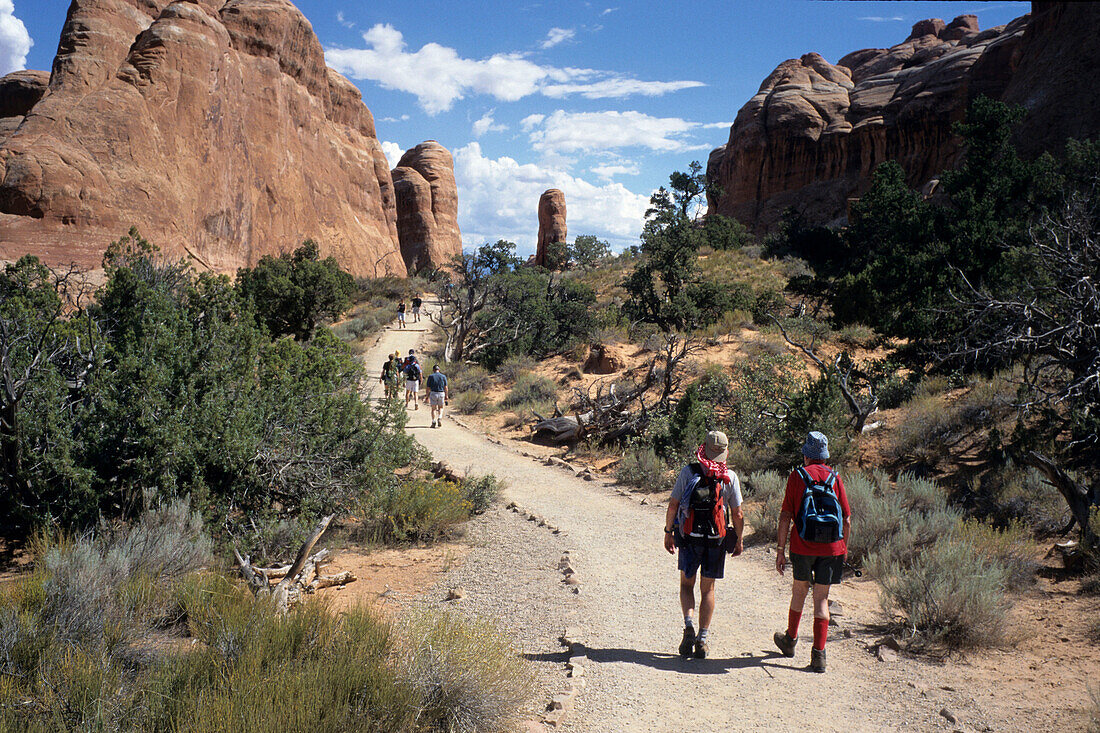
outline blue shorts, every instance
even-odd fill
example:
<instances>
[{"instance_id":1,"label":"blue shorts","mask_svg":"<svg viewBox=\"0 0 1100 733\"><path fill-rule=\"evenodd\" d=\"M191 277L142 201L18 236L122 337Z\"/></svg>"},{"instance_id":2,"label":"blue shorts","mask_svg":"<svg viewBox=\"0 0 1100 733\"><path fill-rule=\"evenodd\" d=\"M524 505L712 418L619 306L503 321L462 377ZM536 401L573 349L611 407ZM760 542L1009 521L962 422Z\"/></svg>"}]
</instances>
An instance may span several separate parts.
<instances>
[{"instance_id":1,"label":"blue shorts","mask_svg":"<svg viewBox=\"0 0 1100 733\"><path fill-rule=\"evenodd\" d=\"M685 543L681 543L679 549L678 567L688 578L693 578L700 567L704 578L720 579L724 577L724 565L726 553L720 545L714 547Z\"/></svg>"}]
</instances>

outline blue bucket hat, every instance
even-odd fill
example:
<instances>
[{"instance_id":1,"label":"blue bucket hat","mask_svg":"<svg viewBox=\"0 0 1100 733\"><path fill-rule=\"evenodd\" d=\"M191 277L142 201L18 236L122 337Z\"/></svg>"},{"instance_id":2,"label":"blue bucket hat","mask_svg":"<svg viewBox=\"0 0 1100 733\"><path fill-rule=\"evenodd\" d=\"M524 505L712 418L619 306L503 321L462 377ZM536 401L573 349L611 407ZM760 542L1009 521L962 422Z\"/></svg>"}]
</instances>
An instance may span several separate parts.
<instances>
[{"instance_id":1,"label":"blue bucket hat","mask_svg":"<svg viewBox=\"0 0 1100 733\"><path fill-rule=\"evenodd\" d=\"M829 458L828 439L822 432L812 431L808 433L805 443L802 447L802 452L805 457L812 460L824 460Z\"/></svg>"}]
</instances>

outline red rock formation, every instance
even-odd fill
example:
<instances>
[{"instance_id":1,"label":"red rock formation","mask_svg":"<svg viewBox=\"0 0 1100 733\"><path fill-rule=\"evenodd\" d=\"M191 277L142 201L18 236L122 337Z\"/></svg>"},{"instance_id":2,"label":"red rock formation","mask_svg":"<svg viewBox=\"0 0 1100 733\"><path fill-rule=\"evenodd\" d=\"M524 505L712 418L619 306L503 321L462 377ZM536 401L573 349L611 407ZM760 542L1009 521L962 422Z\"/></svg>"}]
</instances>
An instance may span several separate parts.
<instances>
[{"instance_id":1,"label":"red rock formation","mask_svg":"<svg viewBox=\"0 0 1100 733\"><path fill-rule=\"evenodd\" d=\"M49 74L42 71L17 71L0 78L0 144L18 128L27 112L37 103L46 92L49 80Z\"/></svg>"},{"instance_id":2,"label":"red rock formation","mask_svg":"<svg viewBox=\"0 0 1100 733\"><path fill-rule=\"evenodd\" d=\"M62 34L46 95L29 110L21 125L0 143L0 260L31 252L51 262L98 266L104 246L134 225L170 256L190 255L202 266L222 271L254 263L261 255L289 250L310 236L356 275L405 274L398 245L392 184L370 113L355 86L325 65L322 48L306 18L287 0L73 0Z\"/></svg>"},{"instance_id":3,"label":"red rock formation","mask_svg":"<svg viewBox=\"0 0 1100 733\"><path fill-rule=\"evenodd\" d=\"M397 227L403 259L410 273L426 268L443 266L462 251L461 236L457 222L458 204L457 185L454 178L453 159L449 151L437 142L430 140L416 146L405 153L392 173L396 201Z\"/></svg>"},{"instance_id":4,"label":"red rock formation","mask_svg":"<svg viewBox=\"0 0 1100 733\"><path fill-rule=\"evenodd\" d=\"M1057 148L1068 134L1084 137L1100 134L1100 111L1097 79L1092 69L1100 55L1100 9L1083 4L1037 3L1034 22L1027 15L1005 26L979 31L975 16L961 16L947 25L937 19L918 22L907 40L889 49L867 49L850 53L834 65L813 53L783 63L765 80L758 93L738 112L727 144L711 153L707 175L721 186L721 195L710 201L709 212L736 217L760 232L773 226L787 207L794 207L815 223L840 223L846 216L848 198L863 193L877 164L896 159L907 172L910 183L918 188L959 160L960 142L951 132L952 123L962 118L971 99L980 94L1025 104L1031 113L1021 134L1037 149Z\"/></svg>"},{"instance_id":5,"label":"red rock formation","mask_svg":"<svg viewBox=\"0 0 1100 733\"><path fill-rule=\"evenodd\" d=\"M539 227L535 263L540 266L546 266L546 250L549 245L556 242L566 242L567 235L566 206L564 193L558 189L549 189L542 194L539 201L538 212Z\"/></svg>"}]
</instances>

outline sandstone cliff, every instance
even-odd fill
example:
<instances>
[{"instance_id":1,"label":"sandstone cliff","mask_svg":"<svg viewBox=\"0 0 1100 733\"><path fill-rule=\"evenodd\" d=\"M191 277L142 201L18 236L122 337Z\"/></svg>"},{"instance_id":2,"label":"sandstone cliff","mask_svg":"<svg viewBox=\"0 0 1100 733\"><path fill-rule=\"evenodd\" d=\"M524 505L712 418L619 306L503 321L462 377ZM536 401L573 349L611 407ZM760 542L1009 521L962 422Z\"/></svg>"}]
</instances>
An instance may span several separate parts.
<instances>
[{"instance_id":1,"label":"sandstone cliff","mask_svg":"<svg viewBox=\"0 0 1100 733\"><path fill-rule=\"evenodd\" d=\"M538 208L538 215L539 227L535 260L535 264L542 266L546 265L546 250L549 245L556 242L566 242L567 236L566 205L564 193L558 189L549 189L540 196Z\"/></svg>"},{"instance_id":2,"label":"sandstone cliff","mask_svg":"<svg viewBox=\"0 0 1100 733\"><path fill-rule=\"evenodd\" d=\"M397 225L401 253L408 271L416 272L426 267L446 265L455 256L461 254L462 248L461 236L457 221L458 209L458 196L451 153L436 141L429 140L406 151L392 173L396 199Z\"/></svg>"},{"instance_id":3,"label":"sandstone cliff","mask_svg":"<svg viewBox=\"0 0 1100 733\"><path fill-rule=\"evenodd\" d=\"M307 19L287 0L72 0L46 92L7 133L0 121L0 260L34 252L50 262L98 266L103 248L133 225L171 257L190 255L202 266L223 271L254 263L262 255L291 249L310 236L356 275L405 274L397 239L395 201L389 167L375 134L373 118L354 85L325 65L322 48Z\"/></svg>"},{"instance_id":4,"label":"sandstone cliff","mask_svg":"<svg viewBox=\"0 0 1100 733\"><path fill-rule=\"evenodd\" d=\"M864 192L875 167L886 160L897 160L907 172L910 184L918 187L958 161L961 142L950 132L953 123L963 118L970 100L980 94L1024 104L1030 112L1020 136L1033 149L1058 149L1068 135L1093 136L1100 133L1100 109L1097 105L1097 82L1088 60L1095 62L1100 31L1100 8L1043 2L1033 16L1024 16L1007 25L980 31L975 16L960 16L949 24L937 19L918 22L906 40L888 49L867 49L850 53L834 65L815 53L783 62L763 83L758 93L739 111L726 144L712 152L707 165L708 176L723 189L719 198L709 200L709 211L735 217L760 232L773 226L787 207L794 207L815 223L841 223L846 217L848 199Z\"/></svg>"}]
</instances>

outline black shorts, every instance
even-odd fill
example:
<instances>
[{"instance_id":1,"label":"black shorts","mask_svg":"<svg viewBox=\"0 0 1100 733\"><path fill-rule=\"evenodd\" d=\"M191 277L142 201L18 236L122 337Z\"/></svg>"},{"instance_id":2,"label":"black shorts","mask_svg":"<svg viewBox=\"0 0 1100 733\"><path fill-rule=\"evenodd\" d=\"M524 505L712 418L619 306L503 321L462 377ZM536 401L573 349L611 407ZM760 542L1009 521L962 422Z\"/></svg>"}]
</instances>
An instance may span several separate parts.
<instances>
[{"instance_id":1,"label":"black shorts","mask_svg":"<svg viewBox=\"0 0 1100 733\"><path fill-rule=\"evenodd\" d=\"M824 585L840 584L844 565L844 556L808 556L790 552L790 559L794 580Z\"/></svg>"}]
</instances>

